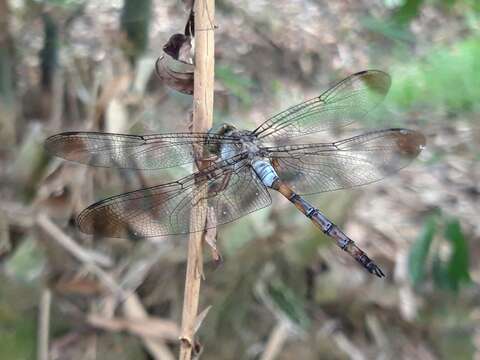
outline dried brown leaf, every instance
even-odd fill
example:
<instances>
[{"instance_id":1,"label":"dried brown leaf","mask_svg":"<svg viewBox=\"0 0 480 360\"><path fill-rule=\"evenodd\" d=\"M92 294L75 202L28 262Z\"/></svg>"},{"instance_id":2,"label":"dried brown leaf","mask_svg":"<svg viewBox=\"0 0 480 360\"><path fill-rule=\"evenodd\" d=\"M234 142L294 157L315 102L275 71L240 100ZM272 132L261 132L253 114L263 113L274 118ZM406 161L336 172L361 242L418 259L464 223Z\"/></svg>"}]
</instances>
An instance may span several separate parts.
<instances>
[{"instance_id":1,"label":"dried brown leaf","mask_svg":"<svg viewBox=\"0 0 480 360\"><path fill-rule=\"evenodd\" d=\"M211 247L212 257L214 261L217 267L222 261L222 256L220 252L217 247L216 239L217 231L216 227L217 221L215 213L213 208L209 207L207 210L206 221L206 229L204 235L204 239L206 243Z\"/></svg>"},{"instance_id":2,"label":"dried brown leaf","mask_svg":"<svg viewBox=\"0 0 480 360\"><path fill-rule=\"evenodd\" d=\"M197 315L196 321L194 329L194 334L198 331L209 312L212 307L210 304L208 307L204 309L201 313Z\"/></svg>"},{"instance_id":3,"label":"dried brown leaf","mask_svg":"<svg viewBox=\"0 0 480 360\"><path fill-rule=\"evenodd\" d=\"M64 163L54 163L49 172L42 182L39 186L34 202L35 207L41 208L54 218L66 218L70 217L73 209L73 192L75 191L73 181L69 180L75 178L77 171L72 167Z\"/></svg>"},{"instance_id":4,"label":"dried brown leaf","mask_svg":"<svg viewBox=\"0 0 480 360\"><path fill-rule=\"evenodd\" d=\"M167 43L163 47L164 52L169 55L174 59L187 64L193 64L192 37L182 34L178 33L171 36Z\"/></svg>"},{"instance_id":5,"label":"dried brown leaf","mask_svg":"<svg viewBox=\"0 0 480 360\"><path fill-rule=\"evenodd\" d=\"M189 71L181 72L173 70L167 63L167 56L161 56L157 61L155 65L156 73L157 75L166 85L175 90L187 94L192 95L193 93L194 80L193 71Z\"/></svg>"},{"instance_id":6,"label":"dried brown leaf","mask_svg":"<svg viewBox=\"0 0 480 360\"><path fill-rule=\"evenodd\" d=\"M57 281L53 286L55 290L63 294L89 295L97 295L101 294L105 291L105 287L96 279L82 278L77 277L73 278L67 279L62 278Z\"/></svg>"},{"instance_id":7,"label":"dried brown leaf","mask_svg":"<svg viewBox=\"0 0 480 360\"><path fill-rule=\"evenodd\" d=\"M187 36L189 36L193 38L195 35L194 18L194 14L193 7L190 11L189 17L185 26L184 33ZM193 0L192 3L193 5Z\"/></svg>"}]
</instances>

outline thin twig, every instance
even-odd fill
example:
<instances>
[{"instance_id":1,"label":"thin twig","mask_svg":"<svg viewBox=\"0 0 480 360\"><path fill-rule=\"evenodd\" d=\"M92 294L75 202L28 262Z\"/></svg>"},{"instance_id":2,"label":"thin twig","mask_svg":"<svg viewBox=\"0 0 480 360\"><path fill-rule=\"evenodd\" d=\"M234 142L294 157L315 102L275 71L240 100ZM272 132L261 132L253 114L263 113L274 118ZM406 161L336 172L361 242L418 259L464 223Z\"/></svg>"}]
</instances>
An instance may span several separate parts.
<instances>
[{"instance_id":1,"label":"thin twig","mask_svg":"<svg viewBox=\"0 0 480 360\"><path fill-rule=\"evenodd\" d=\"M95 274L102 283L105 286L114 294L123 300L123 310L127 318L132 318L138 320L143 320L148 321L148 315L140 301L135 293L130 293L122 288L115 280L112 276L96 265L90 254L67 235L54 223L50 219L46 214L39 214L36 219L36 224L54 240L78 260L83 263L88 270ZM173 360L174 358L164 341L159 339L151 339L142 335L142 340L152 356L157 360Z\"/></svg>"},{"instance_id":2,"label":"thin twig","mask_svg":"<svg viewBox=\"0 0 480 360\"><path fill-rule=\"evenodd\" d=\"M343 332L337 331L332 337L333 341L335 342L339 349L343 351L350 359L355 360L364 360L367 358L362 352Z\"/></svg>"},{"instance_id":3,"label":"thin twig","mask_svg":"<svg viewBox=\"0 0 480 360\"><path fill-rule=\"evenodd\" d=\"M214 0L195 0L195 29L201 29L206 31L197 31L195 39L194 99L193 108L193 132L206 132L212 126L214 69L214 16L215 4ZM182 317L180 353L179 360L190 360L192 356L192 350L194 346L194 337L196 329L199 300L200 286L202 278L202 232L191 233L189 240L184 299ZM201 218L205 219L205 206L204 201L199 201L198 205L193 208L191 215L192 222ZM205 195L198 197L205 199Z\"/></svg>"},{"instance_id":4,"label":"thin twig","mask_svg":"<svg viewBox=\"0 0 480 360\"><path fill-rule=\"evenodd\" d=\"M148 323L149 317L140 300L136 294L131 294L125 301L122 308L124 313L128 319L138 321L143 320ZM144 344L147 348L155 360L173 360L174 358L168 347L164 342L163 339L153 339L150 337L145 335L141 336L142 340ZM164 339L169 337L162 334ZM161 332L157 332L158 334Z\"/></svg>"},{"instance_id":5,"label":"thin twig","mask_svg":"<svg viewBox=\"0 0 480 360\"><path fill-rule=\"evenodd\" d=\"M78 260L84 264L88 269L90 271L96 275L102 283L108 287L112 293L119 295L123 295L125 292L116 282L113 278L96 264L95 260L90 253L86 251L72 239L67 235L54 223L51 220L46 214L39 214L36 219L36 224L50 236L54 240Z\"/></svg>"},{"instance_id":6,"label":"thin twig","mask_svg":"<svg viewBox=\"0 0 480 360\"><path fill-rule=\"evenodd\" d=\"M283 347L285 341L288 337L289 331L288 324L284 321L280 320L275 327L269 337L267 344L263 353L260 359L263 360L272 360L276 358L280 352Z\"/></svg>"},{"instance_id":7,"label":"thin twig","mask_svg":"<svg viewBox=\"0 0 480 360\"><path fill-rule=\"evenodd\" d=\"M178 339L179 333L178 323L172 321L153 317L140 318L138 317L123 318L117 317L106 317L96 314L88 315L88 323L93 326L102 329L114 332L123 332L127 331L135 335L148 338L174 341Z\"/></svg>"},{"instance_id":8,"label":"thin twig","mask_svg":"<svg viewBox=\"0 0 480 360\"><path fill-rule=\"evenodd\" d=\"M42 292L40 300L39 312L38 333L38 337L37 360L49 360L49 336L50 320L51 298L51 292L48 288L44 288Z\"/></svg>"}]
</instances>

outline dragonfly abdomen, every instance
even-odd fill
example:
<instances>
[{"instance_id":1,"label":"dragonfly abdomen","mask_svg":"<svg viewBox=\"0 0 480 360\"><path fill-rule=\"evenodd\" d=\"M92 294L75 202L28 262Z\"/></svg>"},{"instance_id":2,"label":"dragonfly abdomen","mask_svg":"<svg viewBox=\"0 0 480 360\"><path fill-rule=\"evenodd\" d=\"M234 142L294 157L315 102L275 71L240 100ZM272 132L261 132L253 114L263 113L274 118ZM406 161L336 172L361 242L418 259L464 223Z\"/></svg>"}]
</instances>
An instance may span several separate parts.
<instances>
[{"instance_id":1,"label":"dragonfly abdomen","mask_svg":"<svg viewBox=\"0 0 480 360\"><path fill-rule=\"evenodd\" d=\"M295 207L314 223L314 225L324 232L325 234L334 239L340 248L348 253L366 269L371 273L379 277L383 277L385 276L381 269L367 256L365 252L360 249L354 242L323 214L299 195L294 192L290 187L279 179L277 179L271 187L279 192L295 205Z\"/></svg>"},{"instance_id":2,"label":"dragonfly abdomen","mask_svg":"<svg viewBox=\"0 0 480 360\"><path fill-rule=\"evenodd\" d=\"M279 181L279 177L271 164L267 160L261 159L257 159L252 162L252 166L255 172L265 186L271 188L275 183Z\"/></svg>"}]
</instances>

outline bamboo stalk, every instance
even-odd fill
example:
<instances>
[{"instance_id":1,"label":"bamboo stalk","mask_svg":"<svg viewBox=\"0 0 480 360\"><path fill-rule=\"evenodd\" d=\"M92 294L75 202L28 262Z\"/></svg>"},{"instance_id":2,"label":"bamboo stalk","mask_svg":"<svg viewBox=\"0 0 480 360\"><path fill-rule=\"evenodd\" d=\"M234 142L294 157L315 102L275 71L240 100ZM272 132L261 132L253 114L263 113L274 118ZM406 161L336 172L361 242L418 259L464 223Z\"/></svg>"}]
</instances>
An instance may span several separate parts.
<instances>
[{"instance_id":1,"label":"bamboo stalk","mask_svg":"<svg viewBox=\"0 0 480 360\"><path fill-rule=\"evenodd\" d=\"M194 5L195 17L195 52L193 122L192 132L206 132L212 126L213 114L214 57L214 10L215 4L214 0L196 0ZM185 287L181 331L179 360L191 360L198 311L200 288L202 277L202 232L191 233L189 240ZM205 221L204 201L200 201L192 210L191 221Z\"/></svg>"}]
</instances>

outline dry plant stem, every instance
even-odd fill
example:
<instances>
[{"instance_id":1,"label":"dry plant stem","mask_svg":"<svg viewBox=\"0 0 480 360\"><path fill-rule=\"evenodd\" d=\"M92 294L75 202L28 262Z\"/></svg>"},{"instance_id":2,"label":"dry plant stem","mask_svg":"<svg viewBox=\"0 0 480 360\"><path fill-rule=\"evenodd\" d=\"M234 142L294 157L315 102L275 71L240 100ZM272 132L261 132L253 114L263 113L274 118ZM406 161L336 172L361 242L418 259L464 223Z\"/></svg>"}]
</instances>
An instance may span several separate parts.
<instances>
[{"instance_id":1,"label":"dry plant stem","mask_svg":"<svg viewBox=\"0 0 480 360\"><path fill-rule=\"evenodd\" d=\"M272 360L276 359L278 355L281 351L283 347L285 341L288 337L289 330L288 328L288 324L280 320L275 327L269 337L267 344L263 353L260 360Z\"/></svg>"},{"instance_id":2,"label":"dry plant stem","mask_svg":"<svg viewBox=\"0 0 480 360\"><path fill-rule=\"evenodd\" d=\"M39 214L36 219L36 224L55 241L78 260L90 271L95 274L105 287L106 287L115 295L125 297L125 292L116 282L112 277L98 266L96 264L90 255L85 250L66 234L45 214Z\"/></svg>"},{"instance_id":3,"label":"dry plant stem","mask_svg":"<svg viewBox=\"0 0 480 360\"><path fill-rule=\"evenodd\" d=\"M49 332L50 320L51 298L51 292L48 288L44 288L42 292L40 300L39 312L38 331L38 335L37 360L49 360Z\"/></svg>"},{"instance_id":4,"label":"dry plant stem","mask_svg":"<svg viewBox=\"0 0 480 360\"><path fill-rule=\"evenodd\" d=\"M175 358L167 346L162 339L153 339L147 336L141 336L142 340L144 344L147 348L149 352L155 360L172 360ZM148 322L149 317L140 300L136 294L133 294L126 299L123 305L123 311L128 319L132 319L135 321L140 321L143 319Z\"/></svg>"},{"instance_id":5,"label":"dry plant stem","mask_svg":"<svg viewBox=\"0 0 480 360\"><path fill-rule=\"evenodd\" d=\"M39 214L36 219L36 224L55 241L78 260L83 263L88 270L95 274L105 287L109 289L112 293L124 300L123 305L123 311L128 319L143 320L148 320L148 315L142 305L136 294L127 292L107 273L99 267L85 250L66 234L45 214ZM141 336L142 340L154 359L159 360L169 360L175 359L162 339L152 339L146 336ZM42 333L39 334L39 339L46 334L48 340L48 332L45 331L45 326L40 324ZM45 312L43 308L44 301L42 297L41 314ZM48 357L40 357L40 349L38 359L48 359ZM40 346L46 340L40 340ZM42 323L42 317L39 322Z\"/></svg>"},{"instance_id":6,"label":"dry plant stem","mask_svg":"<svg viewBox=\"0 0 480 360\"><path fill-rule=\"evenodd\" d=\"M215 4L214 0L195 0L195 62L194 77L193 132L206 132L212 125L214 70L214 14ZM181 338L179 360L191 360L199 301L200 286L202 278L202 232L191 233L189 240L183 310L182 315ZM205 217L205 212L201 210L202 202L200 201L197 207L192 208L191 218L195 220L199 216Z\"/></svg>"},{"instance_id":7,"label":"dry plant stem","mask_svg":"<svg viewBox=\"0 0 480 360\"><path fill-rule=\"evenodd\" d=\"M366 360L367 358L362 352L360 348L359 348L352 342L350 340L343 332L338 331L334 333L332 337L338 348L344 352L351 360Z\"/></svg>"}]
</instances>

